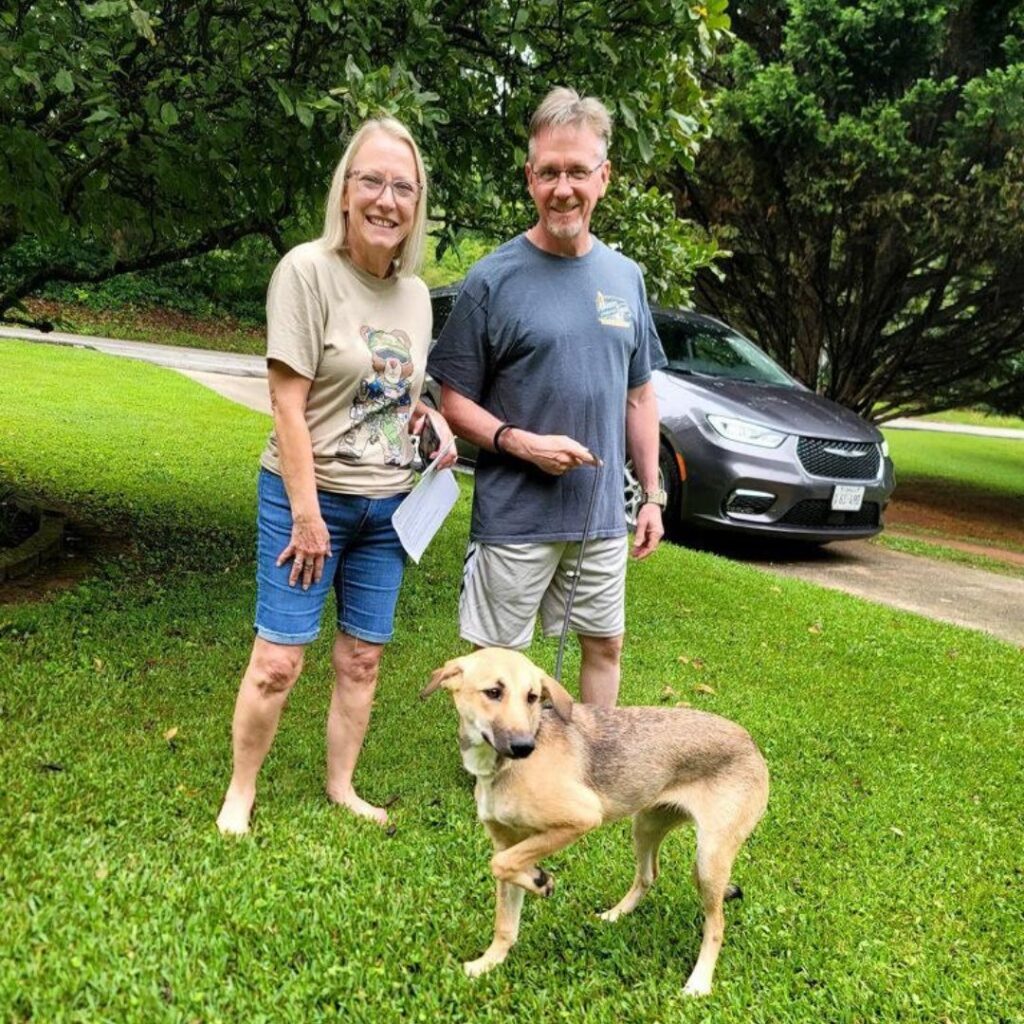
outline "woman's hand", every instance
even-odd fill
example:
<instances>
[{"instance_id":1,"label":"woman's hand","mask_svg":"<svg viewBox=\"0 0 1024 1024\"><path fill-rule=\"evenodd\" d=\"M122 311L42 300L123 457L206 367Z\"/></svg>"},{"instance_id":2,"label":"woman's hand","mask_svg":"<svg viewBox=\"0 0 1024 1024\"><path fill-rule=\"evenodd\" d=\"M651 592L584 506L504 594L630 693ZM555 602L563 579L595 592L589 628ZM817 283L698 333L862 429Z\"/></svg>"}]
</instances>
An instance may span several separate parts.
<instances>
[{"instance_id":1,"label":"woman's hand","mask_svg":"<svg viewBox=\"0 0 1024 1024\"><path fill-rule=\"evenodd\" d=\"M438 449L431 457L435 460L438 469L443 469L451 467L457 462L458 456L454 442L454 436L444 416L440 412L419 401L410 420L410 434L419 435L423 428L423 421L428 418L436 433L440 443Z\"/></svg>"},{"instance_id":2,"label":"woman's hand","mask_svg":"<svg viewBox=\"0 0 1024 1024\"><path fill-rule=\"evenodd\" d=\"M311 583L321 581L326 560L331 554L330 536L325 523L319 513L310 516L293 516L293 524L291 541L278 557L275 565L279 567L292 557L293 563L289 577L289 586L294 586L301 577L303 590L308 590Z\"/></svg>"}]
</instances>

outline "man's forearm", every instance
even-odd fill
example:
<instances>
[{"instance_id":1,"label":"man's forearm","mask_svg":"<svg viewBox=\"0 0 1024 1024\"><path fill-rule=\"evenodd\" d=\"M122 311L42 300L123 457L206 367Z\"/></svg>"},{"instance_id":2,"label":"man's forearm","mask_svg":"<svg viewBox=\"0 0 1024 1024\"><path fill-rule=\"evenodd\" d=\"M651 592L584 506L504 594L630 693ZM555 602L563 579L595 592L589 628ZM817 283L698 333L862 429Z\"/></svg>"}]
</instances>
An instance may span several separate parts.
<instances>
[{"instance_id":1,"label":"man's forearm","mask_svg":"<svg viewBox=\"0 0 1024 1024\"><path fill-rule=\"evenodd\" d=\"M660 440L659 419L657 400L652 383L648 383L632 390L627 394L626 421L626 432L627 446L639 483L644 491L654 490L658 485L658 471Z\"/></svg>"},{"instance_id":2,"label":"man's forearm","mask_svg":"<svg viewBox=\"0 0 1024 1024\"><path fill-rule=\"evenodd\" d=\"M594 464L597 460L585 447L573 439L563 435L538 435L516 425L501 434L499 444L502 453L533 464L545 472L559 476L580 465ZM442 413L455 433L484 450L496 451L494 439L503 422L476 403L447 386L442 386Z\"/></svg>"},{"instance_id":3,"label":"man's forearm","mask_svg":"<svg viewBox=\"0 0 1024 1024\"><path fill-rule=\"evenodd\" d=\"M441 412L454 433L480 448L494 451L493 435L503 422L477 403L459 393L447 385L442 385Z\"/></svg>"}]
</instances>

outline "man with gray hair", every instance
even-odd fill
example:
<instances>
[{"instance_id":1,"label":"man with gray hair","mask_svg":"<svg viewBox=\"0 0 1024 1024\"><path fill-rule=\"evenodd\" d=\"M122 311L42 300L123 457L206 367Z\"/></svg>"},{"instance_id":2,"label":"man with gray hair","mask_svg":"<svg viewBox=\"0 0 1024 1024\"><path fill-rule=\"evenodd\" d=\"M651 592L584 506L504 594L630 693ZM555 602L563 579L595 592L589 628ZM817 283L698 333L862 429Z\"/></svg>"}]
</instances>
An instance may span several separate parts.
<instances>
[{"instance_id":1,"label":"man with gray hair","mask_svg":"<svg viewBox=\"0 0 1024 1024\"><path fill-rule=\"evenodd\" d=\"M582 647L580 686L583 701L611 706L617 701L624 622L624 597L628 542L623 499L624 456L628 447L644 496L637 523L633 555L646 558L660 542L665 494L658 487L659 420L651 373L666 362L652 319L640 267L589 234L590 215L609 185L611 118L601 101L558 87L549 93L532 117L525 177L539 217L533 227L480 260L469 272L428 362L428 371L442 384L442 411L454 431L479 447L470 540L460 598L460 635L476 645L522 649L530 644L538 609L546 635L559 633L597 473L593 512L570 621Z\"/></svg>"}]
</instances>

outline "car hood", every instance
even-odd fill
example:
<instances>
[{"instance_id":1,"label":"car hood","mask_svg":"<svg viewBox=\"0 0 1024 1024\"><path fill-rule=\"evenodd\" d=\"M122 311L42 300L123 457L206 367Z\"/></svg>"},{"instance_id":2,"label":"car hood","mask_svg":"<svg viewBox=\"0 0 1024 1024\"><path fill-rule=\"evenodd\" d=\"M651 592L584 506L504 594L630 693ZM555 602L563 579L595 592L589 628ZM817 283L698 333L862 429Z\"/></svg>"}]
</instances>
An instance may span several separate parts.
<instances>
[{"instance_id":1,"label":"car hood","mask_svg":"<svg viewBox=\"0 0 1024 1024\"><path fill-rule=\"evenodd\" d=\"M689 376L660 371L655 375L661 418L672 418L691 413L714 413L750 420L786 433L828 439L880 443L884 439L879 430L860 416L835 402L803 388L756 384L722 378Z\"/></svg>"}]
</instances>

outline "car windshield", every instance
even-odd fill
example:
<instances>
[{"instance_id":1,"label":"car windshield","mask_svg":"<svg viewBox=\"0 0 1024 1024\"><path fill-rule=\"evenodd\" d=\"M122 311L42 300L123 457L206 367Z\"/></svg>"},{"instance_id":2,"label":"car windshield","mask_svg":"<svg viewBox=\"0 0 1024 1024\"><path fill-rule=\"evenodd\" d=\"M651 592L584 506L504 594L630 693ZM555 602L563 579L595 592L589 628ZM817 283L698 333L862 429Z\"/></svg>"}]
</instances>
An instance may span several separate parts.
<instances>
[{"instance_id":1,"label":"car windshield","mask_svg":"<svg viewBox=\"0 0 1024 1024\"><path fill-rule=\"evenodd\" d=\"M790 387L799 386L776 363L748 339L724 326L710 321L698 322L666 317L657 319L657 327L668 361L668 370L686 374L695 374Z\"/></svg>"}]
</instances>

